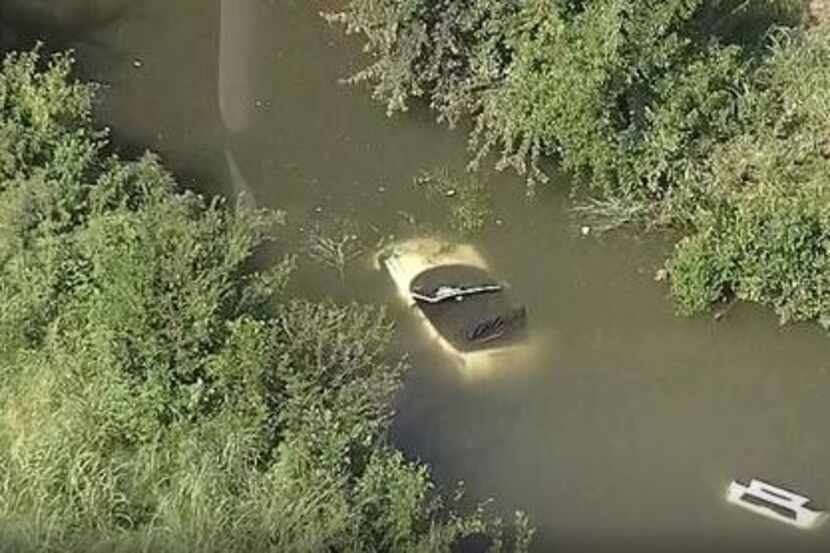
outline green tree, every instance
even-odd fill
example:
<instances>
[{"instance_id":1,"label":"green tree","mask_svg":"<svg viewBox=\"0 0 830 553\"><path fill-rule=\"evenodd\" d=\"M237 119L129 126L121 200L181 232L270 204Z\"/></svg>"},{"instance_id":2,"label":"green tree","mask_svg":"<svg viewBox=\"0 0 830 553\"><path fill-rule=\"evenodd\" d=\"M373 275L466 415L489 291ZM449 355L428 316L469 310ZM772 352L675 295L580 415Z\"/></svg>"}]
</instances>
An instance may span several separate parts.
<instances>
[{"instance_id":1,"label":"green tree","mask_svg":"<svg viewBox=\"0 0 830 553\"><path fill-rule=\"evenodd\" d=\"M488 152L498 151L500 168L511 166L534 182L547 180L538 165L542 157L556 157L566 169L583 176L596 189L621 193L653 188L668 177L658 163L650 163L643 173L641 155L655 155L648 141L661 139L666 129L654 113L681 102L694 86L699 93L723 89L741 77L739 45L725 45L735 32L736 8L731 1L674 0L666 1L595 0L457 1L392 0L385 2L351 0L340 13L328 15L329 20L345 23L347 30L364 34L373 63L351 78L350 82L370 81L374 96L386 103L389 113L405 109L410 98L426 97L441 119L454 124L466 116L474 120L471 142L475 167ZM727 109L723 92L682 128L672 128L677 149L698 135L712 114ZM786 20L784 12L757 18L768 25L773 16Z\"/></svg>"},{"instance_id":2,"label":"green tree","mask_svg":"<svg viewBox=\"0 0 830 553\"><path fill-rule=\"evenodd\" d=\"M823 27L807 32L779 32L771 56L759 72L759 78L742 99L746 130L720 146L700 170L700 188L707 190L708 202L699 206L692 233L679 243L670 265L673 290L684 313L703 310L710 302L732 297L773 306L783 322L817 319L825 328L830 328L830 189L830 60L830 29Z\"/></svg>"},{"instance_id":3,"label":"green tree","mask_svg":"<svg viewBox=\"0 0 830 553\"><path fill-rule=\"evenodd\" d=\"M474 168L490 151L498 154L498 167L515 167L532 184L546 181L539 162L552 158L575 177L576 189L591 193L580 211L605 230L631 222L645 227L672 226L684 236L667 265L679 313L696 313L716 301L735 298L771 305L784 321L814 319L830 329L828 246L828 124L830 60L827 23L807 27L806 3L796 0L647 0L477 0L430 2L423 0L350 1L328 19L345 23L347 30L364 34L373 63L350 80L371 82L375 96L386 103L390 113L405 108L408 99L425 97L441 119L453 124L466 117L474 122L470 137Z\"/></svg>"}]
</instances>

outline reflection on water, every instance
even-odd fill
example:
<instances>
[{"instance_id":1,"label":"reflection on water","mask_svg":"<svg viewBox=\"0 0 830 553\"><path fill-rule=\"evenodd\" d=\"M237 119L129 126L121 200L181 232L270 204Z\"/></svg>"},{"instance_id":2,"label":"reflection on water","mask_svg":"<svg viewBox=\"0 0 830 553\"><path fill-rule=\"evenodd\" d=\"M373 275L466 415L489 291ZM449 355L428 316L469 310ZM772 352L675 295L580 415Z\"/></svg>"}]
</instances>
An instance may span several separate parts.
<instances>
[{"instance_id":1,"label":"reflection on water","mask_svg":"<svg viewBox=\"0 0 830 553\"><path fill-rule=\"evenodd\" d=\"M301 293L388 303L400 324L400 348L410 353L415 366L399 399L395 439L409 453L431 463L438 479L448 484L462 478L475 498L496 497L504 509L525 508L539 527L537 551L673 551L734 551L752 547L754 551L828 551L830 531L800 532L727 505L724 490L735 477L757 477L803 491L820 503L830 504L830 453L826 425L830 418L830 343L824 334L811 326L779 328L773 317L757 307L738 306L723 321L675 319L664 289L652 277L668 245L653 239L643 241L624 236L584 239L567 215L561 193L549 191L535 206L523 203L517 178L488 174L504 226L491 225L478 241L499 274L512 283L529 307L530 323L543 340L540 352L526 367L506 366L492 378L472 381L453 371L395 300L393 287L379 271L354 271L344 286L337 277L307 263L293 283ZM248 189L261 204L287 209L292 229L329 214L347 215L383 232L398 230L400 210L429 222L430 208L409 184L419 170L443 165L461 169L466 156L463 134L436 127L422 109L392 121L359 90L338 86L335 81L361 62L358 44L319 21L315 3L250 0L150 0L134 4L121 20L96 31L96 38L128 54L117 62L86 46L80 30L76 40L85 76L110 83L100 115L119 132L120 144L147 145L162 153L187 182L199 186L233 179L239 189ZM129 62L136 57L144 63L137 69Z\"/></svg>"}]
</instances>

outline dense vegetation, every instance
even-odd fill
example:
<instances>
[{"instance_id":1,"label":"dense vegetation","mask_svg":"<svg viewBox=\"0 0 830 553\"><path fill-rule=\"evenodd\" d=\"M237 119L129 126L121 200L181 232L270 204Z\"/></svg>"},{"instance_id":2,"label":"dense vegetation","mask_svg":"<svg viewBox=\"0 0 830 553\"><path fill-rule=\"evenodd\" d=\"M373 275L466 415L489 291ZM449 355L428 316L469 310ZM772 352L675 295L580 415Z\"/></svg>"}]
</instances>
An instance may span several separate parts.
<instances>
[{"instance_id":1,"label":"dense vegetation","mask_svg":"<svg viewBox=\"0 0 830 553\"><path fill-rule=\"evenodd\" d=\"M390 114L405 109L412 99L424 98L449 125L471 120L472 169L494 152L499 168L512 167L526 176L531 189L545 181L544 160L553 160L574 176L575 194L585 200L581 211L605 229L631 223L648 228L671 226L684 236L667 265L679 311L688 314L733 297L772 305L783 321L813 319L830 326L830 208L827 200L830 120L830 31L825 24L808 28L804 2L797 0L350 0L328 18L363 36L373 63L349 80L370 83L374 96L385 103Z\"/></svg>"},{"instance_id":2,"label":"dense vegetation","mask_svg":"<svg viewBox=\"0 0 830 553\"><path fill-rule=\"evenodd\" d=\"M386 441L393 396L405 367L384 352L392 329L380 310L367 306L322 304L287 298L282 290L293 265L289 257L266 270L256 270L260 250L274 230L274 215L183 192L152 154L131 162L111 155L107 136L92 125L94 87L70 80L71 60L63 55L43 60L38 52L6 56L0 72L0 535L0 551L203 551L356 552L447 551L469 537L492 544L494 552L504 545L499 522L480 509L462 516L456 503L442 503L424 466L408 461ZM520 515L515 550L525 550L530 531Z\"/></svg>"}]
</instances>

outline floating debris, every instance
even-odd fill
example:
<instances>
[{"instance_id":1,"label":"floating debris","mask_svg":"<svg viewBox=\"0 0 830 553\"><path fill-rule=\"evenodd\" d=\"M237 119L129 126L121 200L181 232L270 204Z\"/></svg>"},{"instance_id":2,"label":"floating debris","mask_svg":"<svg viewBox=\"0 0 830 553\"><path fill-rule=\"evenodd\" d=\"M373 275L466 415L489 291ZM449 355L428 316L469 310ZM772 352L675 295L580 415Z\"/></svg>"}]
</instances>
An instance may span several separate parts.
<instances>
[{"instance_id":1,"label":"floating debris","mask_svg":"<svg viewBox=\"0 0 830 553\"><path fill-rule=\"evenodd\" d=\"M825 512L807 507L811 500L806 497L785 489L754 478L747 486L736 480L729 485L726 498L728 502L738 505L757 514L804 529L814 528L824 522L829 515Z\"/></svg>"},{"instance_id":2,"label":"floating debris","mask_svg":"<svg viewBox=\"0 0 830 553\"><path fill-rule=\"evenodd\" d=\"M132 66L137 69L143 67L143 62L142 60L138 58L134 58L133 63L132 61Z\"/></svg>"},{"instance_id":3,"label":"floating debris","mask_svg":"<svg viewBox=\"0 0 830 553\"><path fill-rule=\"evenodd\" d=\"M417 226L417 221L414 215L411 214L404 211L397 211L397 215L403 219L409 224L413 226Z\"/></svg>"},{"instance_id":4,"label":"floating debris","mask_svg":"<svg viewBox=\"0 0 830 553\"><path fill-rule=\"evenodd\" d=\"M656 271L654 276L654 280L657 282L662 282L667 280L668 276L668 272L665 268L661 268Z\"/></svg>"},{"instance_id":5,"label":"floating debris","mask_svg":"<svg viewBox=\"0 0 830 553\"><path fill-rule=\"evenodd\" d=\"M580 230L580 232L583 237L587 237L590 233L591 232L591 228L588 226L582 226Z\"/></svg>"},{"instance_id":6,"label":"floating debris","mask_svg":"<svg viewBox=\"0 0 830 553\"><path fill-rule=\"evenodd\" d=\"M416 186L422 186L430 183L434 180L433 176L426 172L417 176L413 179Z\"/></svg>"}]
</instances>

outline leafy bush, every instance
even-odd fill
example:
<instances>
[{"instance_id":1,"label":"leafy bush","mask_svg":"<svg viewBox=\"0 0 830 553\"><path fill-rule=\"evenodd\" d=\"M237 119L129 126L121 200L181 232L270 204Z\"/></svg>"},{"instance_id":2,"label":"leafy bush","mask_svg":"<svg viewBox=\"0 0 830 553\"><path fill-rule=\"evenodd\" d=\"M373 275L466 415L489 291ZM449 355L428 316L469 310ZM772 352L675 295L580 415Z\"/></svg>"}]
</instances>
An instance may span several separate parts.
<instances>
[{"instance_id":1,"label":"leafy bush","mask_svg":"<svg viewBox=\"0 0 830 553\"><path fill-rule=\"evenodd\" d=\"M827 195L830 124L830 33L826 24L807 30L807 3L796 0L681 0L633 2L628 0L495 1L352 0L329 20L345 23L347 31L363 33L373 64L350 80L371 82L375 96L386 103L390 113L406 108L408 99L426 97L441 119L453 124L468 116L473 122L470 138L474 167L492 150L499 154L498 167L513 167L532 184L546 180L538 165L543 158L556 159L591 195L579 211L601 230L632 223L647 227L672 226L686 234L667 266L680 313L698 312L716 301L732 297L772 305L783 321L815 319L830 328L830 304L827 297Z\"/></svg>"},{"instance_id":2,"label":"leafy bush","mask_svg":"<svg viewBox=\"0 0 830 553\"><path fill-rule=\"evenodd\" d=\"M357 305L316 304L285 298L282 290L293 264L289 257L267 270L252 271L260 248L274 229L274 215L183 192L152 154L131 162L109 155L106 136L92 127L94 87L70 81L71 58L60 55L44 60L34 52L7 56L0 75L0 401L0 550L31 551L151 550L158 551L447 551L467 535L489 535L494 545L500 545L500 522L481 510L463 515L436 494L425 466L408 461L387 442L392 400L405 367L385 352L392 330L380 309ZM532 531L520 517L519 549Z\"/></svg>"},{"instance_id":3,"label":"leafy bush","mask_svg":"<svg viewBox=\"0 0 830 553\"><path fill-rule=\"evenodd\" d=\"M493 0L450 1L396 0L385 2L350 0L341 12L327 15L328 20L345 23L348 32L362 32L374 63L352 77L349 82L371 82L374 96L386 103L389 114L406 109L409 98L427 97L441 120L453 124L468 116L475 122L470 138L474 167L492 150L500 152L499 168L511 166L528 177L530 185L547 179L537 165L545 155L559 158L564 168L584 177L598 191L619 194L654 192L674 177L669 166L684 148L703 138L709 129L726 133L735 94L739 91L744 62L741 44L723 45L742 37L752 14L753 27L766 28L777 22L797 21L796 1L760 2L746 15L745 2L688 0L633 2L628 0L558 1L533 0L525 2ZM652 159L648 156L669 156L668 160Z\"/></svg>"},{"instance_id":4,"label":"leafy bush","mask_svg":"<svg viewBox=\"0 0 830 553\"><path fill-rule=\"evenodd\" d=\"M701 173L701 183L709 192L710 204L700 209L693 234L681 242L671 263L673 289L683 311L693 312L704 308L709 302L733 293L737 298L772 305L783 322L816 319L826 327L830 326L830 263L830 133L830 30L825 27L808 32L779 32L771 56L760 72L761 78L745 97L747 131L721 146Z\"/></svg>"}]
</instances>

